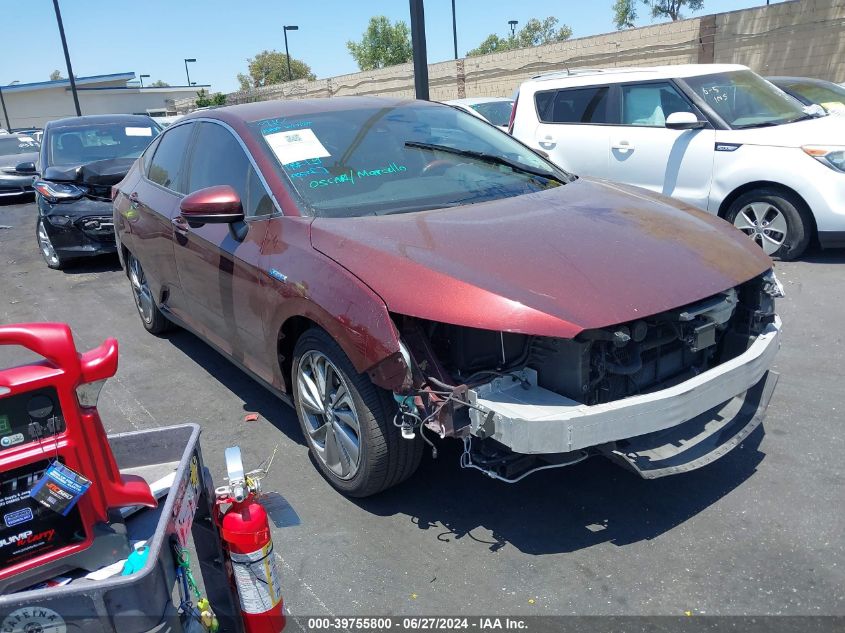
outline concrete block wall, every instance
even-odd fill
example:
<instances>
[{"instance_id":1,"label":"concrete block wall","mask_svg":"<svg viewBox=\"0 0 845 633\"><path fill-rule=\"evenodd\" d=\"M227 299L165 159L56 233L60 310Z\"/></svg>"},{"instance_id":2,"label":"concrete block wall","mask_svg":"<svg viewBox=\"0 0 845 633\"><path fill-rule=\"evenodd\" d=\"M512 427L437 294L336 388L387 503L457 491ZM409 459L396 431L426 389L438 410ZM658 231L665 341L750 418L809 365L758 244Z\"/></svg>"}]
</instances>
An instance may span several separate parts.
<instances>
[{"instance_id":1,"label":"concrete block wall","mask_svg":"<svg viewBox=\"0 0 845 633\"><path fill-rule=\"evenodd\" d=\"M582 67L610 67L694 63L741 63L764 75L794 75L818 77L845 82L845 0L794 0L787 2L576 39L538 47L443 62L429 65L430 96L434 101L476 96L511 96L521 82L539 73ZM409 63L381 69L338 76L309 82L302 80L229 94L226 102L233 104L259 100L362 95L375 95L405 98L414 98L413 65ZM194 109L193 99L176 102L179 113Z\"/></svg>"},{"instance_id":2,"label":"concrete block wall","mask_svg":"<svg viewBox=\"0 0 845 633\"><path fill-rule=\"evenodd\" d=\"M721 63L743 63L762 75L791 75L816 77L839 82L845 81L845 0L801 0L716 15L715 61Z\"/></svg>"}]
</instances>

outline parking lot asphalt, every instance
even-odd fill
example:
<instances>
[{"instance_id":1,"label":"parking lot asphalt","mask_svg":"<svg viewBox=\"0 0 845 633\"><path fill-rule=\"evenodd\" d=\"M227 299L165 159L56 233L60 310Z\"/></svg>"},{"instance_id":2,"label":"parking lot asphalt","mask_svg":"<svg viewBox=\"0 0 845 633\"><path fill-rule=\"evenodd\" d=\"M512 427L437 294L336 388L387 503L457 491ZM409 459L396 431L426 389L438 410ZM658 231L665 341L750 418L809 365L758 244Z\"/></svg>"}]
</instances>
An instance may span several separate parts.
<instances>
[{"instance_id":1,"label":"parking lot asphalt","mask_svg":"<svg viewBox=\"0 0 845 633\"><path fill-rule=\"evenodd\" d=\"M783 345L775 369L782 373L765 422L744 444L713 464L687 474L647 482L598 457L569 468L545 471L511 486L459 468L457 443L443 443L437 461L427 454L413 479L372 499L348 500L333 490L312 466L294 412L191 334L180 330L160 339L144 331L132 301L129 285L116 260L101 259L61 272L47 269L35 244L35 204L0 204L0 322L65 321L72 326L79 349L92 348L111 335L120 340L120 371L103 389L99 410L109 433L192 421L202 424L202 452L218 486L224 481L223 449L240 444L248 469L279 449L264 488L281 493L299 518L273 530L287 606L294 615L460 614L485 615L606 614L845 615L845 432L845 251L816 252L800 262L776 265L788 295L778 304L784 323ZM13 357L8 350L0 350L0 366ZM261 414L257 422L243 421L250 411Z\"/></svg>"}]
</instances>

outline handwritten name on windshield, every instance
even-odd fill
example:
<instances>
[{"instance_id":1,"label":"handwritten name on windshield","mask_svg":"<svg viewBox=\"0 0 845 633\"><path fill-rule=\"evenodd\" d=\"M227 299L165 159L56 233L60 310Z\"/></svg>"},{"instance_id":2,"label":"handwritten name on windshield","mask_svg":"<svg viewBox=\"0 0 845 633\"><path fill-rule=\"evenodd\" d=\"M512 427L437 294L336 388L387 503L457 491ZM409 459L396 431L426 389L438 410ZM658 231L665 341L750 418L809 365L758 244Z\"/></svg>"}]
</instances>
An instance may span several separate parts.
<instances>
[{"instance_id":1,"label":"handwritten name on windshield","mask_svg":"<svg viewBox=\"0 0 845 633\"><path fill-rule=\"evenodd\" d=\"M290 121L283 118L281 119L269 119L261 122L261 134L266 135L285 130L305 128L311 127L312 123L311 121Z\"/></svg>"},{"instance_id":2,"label":"handwritten name on windshield","mask_svg":"<svg viewBox=\"0 0 845 633\"><path fill-rule=\"evenodd\" d=\"M317 188L340 184L355 184L355 177L357 176L359 182L363 179L401 173L407 171L407 167L392 162L387 166L382 168L372 169L359 169L354 171L350 169L348 172L335 177L311 180L309 183L309 188ZM315 166L310 169L322 169L325 173L329 172L324 168ZM294 177L293 173L290 177Z\"/></svg>"}]
</instances>

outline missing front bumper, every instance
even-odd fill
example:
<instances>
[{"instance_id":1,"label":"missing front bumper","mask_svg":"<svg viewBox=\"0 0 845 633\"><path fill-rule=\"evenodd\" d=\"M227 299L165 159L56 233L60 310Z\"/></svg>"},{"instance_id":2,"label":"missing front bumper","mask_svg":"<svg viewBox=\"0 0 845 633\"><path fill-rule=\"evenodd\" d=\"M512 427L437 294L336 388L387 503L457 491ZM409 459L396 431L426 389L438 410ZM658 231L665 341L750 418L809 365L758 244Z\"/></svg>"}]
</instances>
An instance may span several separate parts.
<instances>
[{"instance_id":1,"label":"missing front bumper","mask_svg":"<svg viewBox=\"0 0 845 633\"><path fill-rule=\"evenodd\" d=\"M613 450L599 451L648 480L690 471L704 466L718 459L737 446L757 428L762 421L778 379L778 373L768 371L757 384L742 394L676 427L619 442Z\"/></svg>"},{"instance_id":2,"label":"missing front bumper","mask_svg":"<svg viewBox=\"0 0 845 633\"><path fill-rule=\"evenodd\" d=\"M758 425L764 413L776 381L776 375L770 372L780 341L781 321L776 318L743 354L688 380L663 390L592 406L584 405L539 387L534 370L525 370L520 382L506 375L469 391L471 433L480 438L492 438L516 453L543 455L565 453L586 449L615 450L626 440L629 447L620 449L620 455L634 455L626 462L645 476L654 477L699 467L716 459L734 447ZM685 448L671 456L666 444L681 443Z\"/></svg>"}]
</instances>

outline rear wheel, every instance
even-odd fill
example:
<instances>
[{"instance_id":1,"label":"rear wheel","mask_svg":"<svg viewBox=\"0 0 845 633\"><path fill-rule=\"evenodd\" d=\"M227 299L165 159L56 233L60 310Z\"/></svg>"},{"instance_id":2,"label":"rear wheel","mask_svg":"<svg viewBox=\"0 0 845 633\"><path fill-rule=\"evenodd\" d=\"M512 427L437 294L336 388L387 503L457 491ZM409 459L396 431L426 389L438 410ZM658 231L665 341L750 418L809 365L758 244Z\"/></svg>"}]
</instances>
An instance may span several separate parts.
<instances>
[{"instance_id":1,"label":"rear wheel","mask_svg":"<svg viewBox=\"0 0 845 633\"><path fill-rule=\"evenodd\" d=\"M801 256L806 249L813 234L812 216L803 201L794 194L776 189L760 188L746 193L738 197L727 211L725 219L752 238L769 256L785 261L793 260Z\"/></svg>"},{"instance_id":2,"label":"rear wheel","mask_svg":"<svg viewBox=\"0 0 845 633\"><path fill-rule=\"evenodd\" d=\"M59 270L67 266L68 260L59 256L52 244L50 237L46 229L43 218L39 218L37 223L36 232L37 242L42 256L49 268Z\"/></svg>"},{"instance_id":3,"label":"rear wheel","mask_svg":"<svg viewBox=\"0 0 845 633\"><path fill-rule=\"evenodd\" d=\"M323 330L313 327L302 335L295 346L292 371L293 393L297 414L309 447L321 472L336 489L349 496L364 497L380 492L407 479L418 467L423 451L419 437L412 440L403 439L393 423L396 405L389 393L375 386L365 374L359 374L338 344Z\"/></svg>"},{"instance_id":4,"label":"rear wheel","mask_svg":"<svg viewBox=\"0 0 845 633\"><path fill-rule=\"evenodd\" d=\"M129 254L127 264L129 278L136 307L146 330L154 334L164 333L172 327L171 323L160 310L156 304L140 262L134 255Z\"/></svg>"}]
</instances>

